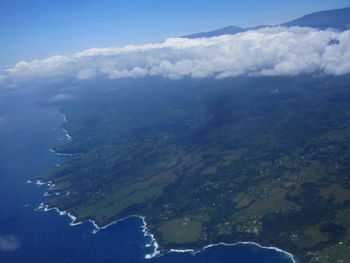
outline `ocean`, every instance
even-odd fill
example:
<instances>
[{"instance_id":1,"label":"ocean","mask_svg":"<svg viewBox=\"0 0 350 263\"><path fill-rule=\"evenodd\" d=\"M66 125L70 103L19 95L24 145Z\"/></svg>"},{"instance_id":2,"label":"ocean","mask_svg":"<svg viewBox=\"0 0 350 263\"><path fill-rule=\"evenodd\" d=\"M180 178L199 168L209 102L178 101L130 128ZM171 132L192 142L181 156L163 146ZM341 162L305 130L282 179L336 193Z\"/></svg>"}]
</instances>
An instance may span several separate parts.
<instances>
[{"instance_id":1,"label":"ocean","mask_svg":"<svg viewBox=\"0 0 350 263\"><path fill-rule=\"evenodd\" d=\"M262 248L254 244L221 245L211 246L197 253L187 252L170 252L147 259L147 255L154 254L155 245L150 235L145 234L142 218L132 217L112 225L93 234L94 226L88 222L74 226L70 226L71 220L67 215L60 216L55 210L45 212L37 207L48 198L43 195L48 189L47 185L28 184L27 181L39 177L53 167L63 162L69 157L59 156L49 151L51 147L58 144L67 139L66 135L61 126L63 119L58 110L58 106L38 103L45 99L45 94L39 95L30 91L14 90L0 95L0 263L15 262L103 262L126 263L130 262L163 263L176 262L187 263L198 262L263 263L289 263L294 261L286 254L275 249Z\"/></svg>"}]
</instances>

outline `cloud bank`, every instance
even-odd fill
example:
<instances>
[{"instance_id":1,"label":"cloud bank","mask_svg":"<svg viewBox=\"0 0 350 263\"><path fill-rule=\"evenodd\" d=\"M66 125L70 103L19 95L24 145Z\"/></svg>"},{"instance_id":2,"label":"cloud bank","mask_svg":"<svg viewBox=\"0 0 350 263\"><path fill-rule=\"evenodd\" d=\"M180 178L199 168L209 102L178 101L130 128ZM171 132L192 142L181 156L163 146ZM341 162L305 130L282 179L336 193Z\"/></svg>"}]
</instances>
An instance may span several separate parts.
<instances>
[{"instance_id":1,"label":"cloud bank","mask_svg":"<svg viewBox=\"0 0 350 263\"><path fill-rule=\"evenodd\" d=\"M19 239L15 236L11 235L0 235L0 251L8 252L12 252L18 249L19 249L21 243Z\"/></svg>"},{"instance_id":2,"label":"cloud bank","mask_svg":"<svg viewBox=\"0 0 350 263\"><path fill-rule=\"evenodd\" d=\"M103 77L111 79L130 77L159 76L175 79L187 76L194 78L209 77L222 78L243 75L265 76L284 75L295 75L303 73L323 72L327 74L339 75L350 73L350 30L343 32L296 27L289 28L283 27L275 27L249 31L233 35L226 35L210 38L189 39L181 38L170 38L161 43L133 46L102 48L93 48L68 56L55 56L40 60L36 60L29 62L21 61L13 67L0 72L0 83L20 83L34 80L57 81L72 79L89 79L97 77Z\"/></svg>"},{"instance_id":3,"label":"cloud bank","mask_svg":"<svg viewBox=\"0 0 350 263\"><path fill-rule=\"evenodd\" d=\"M53 97L52 96L51 102L56 102L67 101L71 101L77 99L75 96L69 94L61 93L59 94L58 94Z\"/></svg>"}]
</instances>

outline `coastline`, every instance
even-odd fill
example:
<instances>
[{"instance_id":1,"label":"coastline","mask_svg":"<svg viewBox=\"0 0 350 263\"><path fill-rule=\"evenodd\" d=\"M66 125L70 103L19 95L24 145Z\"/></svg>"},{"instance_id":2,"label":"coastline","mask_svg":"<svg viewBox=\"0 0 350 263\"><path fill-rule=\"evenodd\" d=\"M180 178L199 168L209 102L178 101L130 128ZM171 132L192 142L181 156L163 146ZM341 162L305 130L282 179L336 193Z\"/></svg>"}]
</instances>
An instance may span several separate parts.
<instances>
[{"instance_id":1,"label":"coastline","mask_svg":"<svg viewBox=\"0 0 350 263\"><path fill-rule=\"evenodd\" d=\"M70 225L73 226L79 225L85 222L89 222L93 225L94 229L91 234L95 234L101 230L106 229L112 225L130 218L135 217L142 219L142 224L141 228L144 236L150 238L150 242L145 245L147 247L153 247L153 253L145 254L144 257L146 259L151 259L157 256L161 256L167 253L191 253L193 256L204 251L209 248L219 246L226 246L233 247L239 245L253 245L263 249L273 250L283 254L287 256L293 263L297 263L296 259L294 258L293 254L283 250L276 247L271 247L263 246L255 242L239 241L235 243L227 243L221 242L204 246L203 248L198 250L192 249L181 249L183 250L175 249L171 249L165 253L161 253L159 249L159 245L156 240L155 236L150 231L147 225L145 217L140 215L131 215L114 221L108 224L103 226L99 226L94 220L90 219L86 221L77 221L77 217L73 215L67 211L62 211L56 207L50 207L42 202L37 209L34 210L46 212L54 210L61 216L67 215L72 221L71 221ZM47 185L54 190L54 184L51 182L45 183L37 179L37 185Z\"/></svg>"},{"instance_id":2,"label":"coastline","mask_svg":"<svg viewBox=\"0 0 350 263\"><path fill-rule=\"evenodd\" d=\"M60 126L62 129L62 131L66 137L67 142L68 141L72 141L73 139L68 132L63 126L63 124L68 122L66 115L58 111L57 114L61 116L63 118L63 122ZM72 153L74 154L66 153L61 153L57 152L53 149L52 148L48 151L59 156L74 156L82 154L80 153Z\"/></svg>"},{"instance_id":3,"label":"coastline","mask_svg":"<svg viewBox=\"0 0 350 263\"><path fill-rule=\"evenodd\" d=\"M190 253L194 255L198 253L200 253L209 248L219 246L227 246L232 247L238 245L253 245L263 249L273 250L286 255L289 259L291 259L293 263L297 263L293 255L293 254L283 250L276 247L271 247L263 246L255 242L243 241L239 241L235 243L227 243L221 242L214 244L210 244L206 246L205 246L201 249L200 250L188 249L181 250L173 249L170 250L169 253Z\"/></svg>"},{"instance_id":4,"label":"coastline","mask_svg":"<svg viewBox=\"0 0 350 263\"><path fill-rule=\"evenodd\" d=\"M74 222L78 219L75 216L66 211L62 211L58 209L60 208L54 207L50 208L49 206L43 203L41 203L37 209L36 210L36 211L43 210L45 212L52 211L50 210L55 210L61 216L67 215L72 221L70 224L71 226L75 226L83 223L82 221L76 222Z\"/></svg>"},{"instance_id":5,"label":"coastline","mask_svg":"<svg viewBox=\"0 0 350 263\"><path fill-rule=\"evenodd\" d=\"M64 128L62 128L62 131L65 133L66 139L70 141L71 139L72 141L72 137L68 134L68 131ZM68 121L66 115L58 111L58 113L61 117L62 115L63 121L63 123L67 123Z\"/></svg>"},{"instance_id":6,"label":"coastline","mask_svg":"<svg viewBox=\"0 0 350 263\"><path fill-rule=\"evenodd\" d=\"M113 221L108 224L103 226L99 226L94 220L90 219L86 221L77 221L77 217L65 210L61 210L57 207L50 207L46 203L41 203L38 207L33 210L36 211L41 211L46 212L54 210L61 216L65 216L64 215L68 216L71 220L70 226L74 226L79 225L86 222L90 222L94 228L91 234L95 234L101 230L108 228L110 226L129 218L136 217L142 219L142 224L141 228L143 233L145 237L148 237L152 240L144 246L149 247L153 247L153 252L144 256L145 259L150 259L160 254L159 246L153 234L149 230L146 223L144 216L136 215L132 215ZM45 185L49 187L49 190L54 190L55 186L52 181L44 182L40 179L36 179L35 184L40 186ZM43 196L47 197L51 195L60 195L60 193L49 194L48 192L44 192ZM30 184L35 182L32 180L27 180L27 181ZM70 193L68 192L65 194L67 195Z\"/></svg>"},{"instance_id":7,"label":"coastline","mask_svg":"<svg viewBox=\"0 0 350 263\"><path fill-rule=\"evenodd\" d=\"M157 256L161 256L167 253L191 253L193 256L204 251L209 248L219 246L226 246L233 247L239 245L253 245L263 249L273 250L283 254L287 256L293 263L297 263L297 262L292 254L276 247L269 247L263 246L255 242L251 242L241 241L234 243L227 243L221 242L204 246L201 250L187 249L180 250L176 249L171 249L162 255L159 249L159 245L156 240L153 234L149 230L144 216L136 215L132 215L112 222L104 226L100 226L93 220L90 219L86 222L90 222L95 228L92 232L92 234L96 234L100 230L106 229L110 226L127 219L134 217L140 218L143 224L141 227L145 237L147 236L152 240L144 246L149 247L153 246L153 253L145 254L144 257L146 259L151 259ZM77 218L73 215L66 211L62 211L55 207L50 208L42 203L37 209L45 212L49 211L54 210L59 213L60 216L67 215L72 221L69 225L74 226L84 223L83 221L76 222Z\"/></svg>"},{"instance_id":8,"label":"coastline","mask_svg":"<svg viewBox=\"0 0 350 263\"><path fill-rule=\"evenodd\" d=\"M153 247L153 253L145 254L144 257L145 259L149 259L169 253L191 253L193 256L204 251L209 248L219 246L228 246L232 247L238 245L253 245L263 249L267 249L276 251L285 255L293 262L291 263L297 263L293 255L290 253L276 247L266 247L259 244L255 242L245 242L241 241L234 243L227 243L221 242L207 245L202 248L198 250L192 249L171 249L163 253L159 249L159 245L156 240L155 236L150 231L147 225L145 216L137 215L131 215L114 221L110 223L103 226L99 226L94 220L90 219L82 221L77 221L77 217L67 211L61 210L57 207L50 207L44 203L40 203L40 205L34 210L46 212L54 210L61 216L67 215L71 219L70 226L74 226L79 225L86 222L90 222L94 228L91 234L95 234L101 230L106 229L110 226L127 219L132 217L136 217L142 219L142 224L141 228L144 235L144 237L149 237L150 241L144 245L147 247ZM35 181L37 185L47 185L52 193L46 192L42 195L46 197L53 195L61 195L62 193L55 192L55 184L51 181L44 182L40 179L36 179ZM68 154L56 152L55 150L49 148L49 152L61 156L74 156L82 154L80 153ZM73 139L65 128L61 128L64 133L67 141L71 141ZM67 118L65 114L59 112L57 113L63 117L63 123L67 123ZM27 183L33 183L33 180L28 180ZM65 193L69 196L69 191Z\"/></svg>"},{"instance_id":9,"label":"coastline","mask_svg":"<svg viewBox=\"0 0 350 263\"><path fill-rule=\"evenodd\" d=\"M90 219L86 221L77 221L77 217L73 215L67 211L61 210L57 207L50 207L46 204L42 203L35 209L33 210L37 211L41 211L46 212L53 210L55 210L60 216L64 216L64 215L68 216L71 220L70 226L74 226L79 225L86 222L90 222L93 226L94 228L92 232L92 234L96 234L101 230L106 229L112 225L130 218L135 217L139 218L142 220L142 224L141 228L143 233L145 237L149 237L150 238L150 242L145 245L145 247L152 247L153 245L153 252L148 254L145 254L144 257L146 259L150 259L159 255L161 255L161 253L159 249L158 250L159 246L154 236L149 230L146 223L145 218L144 216L134 215L128 216L121 219L116 220L108 224L103 226L99 226L94 220Z\"/></svg>"},{"instance_id":10,"label":"coastline","mask_svg":"<svg viewBox=\"0 0 350 263\"><path fill-rule=\"evenodd\" d=\"M50 149L48 151L53 154L55 154L59 156L71 156L69 157L81 155L81 153L72 153L74 154L68 153L61 153L54 151L56 150Z\"/></svg>"}]
</instances>

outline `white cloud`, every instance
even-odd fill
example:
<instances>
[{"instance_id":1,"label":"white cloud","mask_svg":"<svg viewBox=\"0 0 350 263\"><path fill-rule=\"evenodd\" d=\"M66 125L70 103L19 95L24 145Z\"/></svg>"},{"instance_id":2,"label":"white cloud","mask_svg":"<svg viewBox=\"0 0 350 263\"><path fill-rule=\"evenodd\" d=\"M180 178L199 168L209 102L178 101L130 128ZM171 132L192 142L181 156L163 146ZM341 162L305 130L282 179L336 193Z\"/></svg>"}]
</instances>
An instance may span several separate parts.
<instances>
[{"instance_id":1,"label":"white cloud","mask_svg":"<svg viewBox=\"0 0 350 263\"><path fill-rule=\"evenodd\" d=\"M35 80L56 81L71 79L88 79L98 77L114 78L153 76L162 76L175 79L187 76L195 78L208 77L222 78L244 74L249 75L296 75L302 73L311 73L317 71L337 75L350 73L350 30L343 32L337 32L330 30L319 31L315 29L295 27L291 28L275 27L249 31L233 35L226 35L217 37L196 39L172 38L160 43L135 46L131 45L123 47L94 48L83 51L70 56L56 56L41 60L36 60L29 62L21 61L14 66L0 73L0 81L10 84ZM337 40L336 44L329 45L331 40Z\"/></svg>"},{"instance_id":2,"label":"white cloud","mask_svg":"<svg viewBox=\"0 0 350 263\"><path fill-rule=\"evenodd\" d=\"M75 96L69 94L61 93L59 94L58 94L52 97L51 101L54 102L65 101L69 101L77 99Z\"/></svg>"},{"instance_id":3,"label":"white cloud","mask_svg":"<svg viewBox=\"0 0 350 263\"><path fill-rule=\"evenodd\" d=\"M20 248L21 243L18 237L11 235L0 235L0 251L11 252L15 251L16 250Z\"/></svg>"}]
</instances>

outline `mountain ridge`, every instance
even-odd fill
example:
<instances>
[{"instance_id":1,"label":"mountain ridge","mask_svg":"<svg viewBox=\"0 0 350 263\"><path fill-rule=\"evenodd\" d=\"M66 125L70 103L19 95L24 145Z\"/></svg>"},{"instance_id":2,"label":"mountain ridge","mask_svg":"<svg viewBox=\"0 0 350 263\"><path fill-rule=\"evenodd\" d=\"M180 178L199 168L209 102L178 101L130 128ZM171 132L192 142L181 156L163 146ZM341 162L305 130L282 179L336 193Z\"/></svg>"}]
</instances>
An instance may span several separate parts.
<instances>
[{"instance_id":1,"label":"mountain ridge","mask_svg":"<svg viewBox=\"0 0 350 263\"><path fill-rule=\"evenodd\" d=\"M299 18L281 24L275 25L259 25L254 27L250 27L244 28L232 25L217 29L203 32L195 33L183 36L181 37L188 38L205 38L223 35L226 34L235 34L261 28L263 27L280 26L292 27L293 26L310 27L320 29L324 29L331 28L339 30L344 31L350 28L350 6L345 8L335 9L320 11L305 15Z\"/></svg>"}]
</instances>

